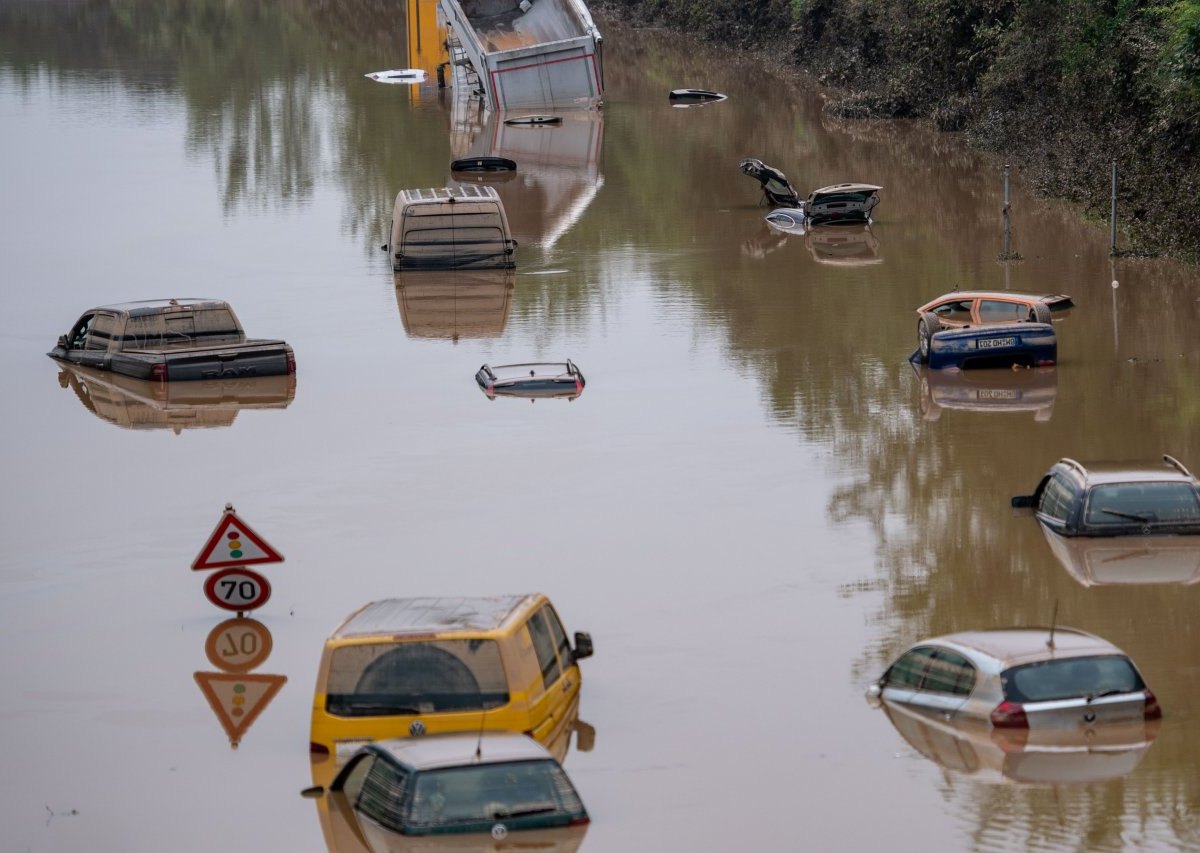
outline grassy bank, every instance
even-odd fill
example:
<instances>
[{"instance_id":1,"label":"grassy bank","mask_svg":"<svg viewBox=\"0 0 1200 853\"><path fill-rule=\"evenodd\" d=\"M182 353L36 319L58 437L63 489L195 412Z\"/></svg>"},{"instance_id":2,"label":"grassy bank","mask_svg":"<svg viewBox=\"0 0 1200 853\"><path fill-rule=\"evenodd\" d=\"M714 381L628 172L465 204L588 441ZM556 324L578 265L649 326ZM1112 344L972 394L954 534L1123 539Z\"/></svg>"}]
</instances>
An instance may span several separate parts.
<instances>
[{"instance_id":1,"label":"grassy bank","mask_svg":"<svg viewBox=\"0 0 1200 853\"><path fill-rule=\"evenodd\" d=\"M606 0L605 5L647 22L695 32L726 45L764 51L812 75L838 92L827 108L841 115L870 118L913 117L929 120L942 130L966 134L979 147L999 153L1022 169L1025 179L1046 193L1079 203L1085 214L1108 219L1112 161L1120 172L1119 241L1122 249L1200 259L1200 0L1153 5L1139 0L770 0L748 3L737 0Z\"/></svg>"}]
</instances>

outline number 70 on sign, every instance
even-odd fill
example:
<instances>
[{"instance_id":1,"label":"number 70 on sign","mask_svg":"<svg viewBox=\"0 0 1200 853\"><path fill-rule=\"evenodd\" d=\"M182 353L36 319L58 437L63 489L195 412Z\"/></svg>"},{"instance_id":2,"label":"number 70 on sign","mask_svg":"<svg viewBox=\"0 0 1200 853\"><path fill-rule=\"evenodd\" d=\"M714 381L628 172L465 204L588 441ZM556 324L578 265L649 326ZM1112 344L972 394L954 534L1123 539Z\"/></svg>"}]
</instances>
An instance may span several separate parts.
<instances>
[{"instance_id":1,"label":"number 70 on sign","mask_svg":"<svg viewBox=\"0 0 1200 853\"><path fill-rule=\"evenodd\" d=\"M266 578L244 567L233 567L216 572L206 580L204 590L207 597L217 607L232 611L242 612L252 610L262 606L270 599L271 587Z\"/></svg>"}]
</instances>

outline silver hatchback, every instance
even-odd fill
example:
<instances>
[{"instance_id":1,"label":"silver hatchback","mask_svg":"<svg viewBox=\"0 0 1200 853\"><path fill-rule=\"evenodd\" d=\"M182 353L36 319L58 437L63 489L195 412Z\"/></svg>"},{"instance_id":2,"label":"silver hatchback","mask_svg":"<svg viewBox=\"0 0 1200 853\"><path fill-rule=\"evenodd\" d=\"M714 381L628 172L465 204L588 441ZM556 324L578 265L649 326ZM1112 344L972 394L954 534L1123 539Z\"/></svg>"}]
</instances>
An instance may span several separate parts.
<instances>
[{"instance_id":1,"label":"silver hatchback","mask_svg":"<svg viewBox=\"0 0 1200 853\"><path fill-rule=\"evenodd\" d=\"M868 701L901 705L951 719L982 722L996 729L1024 729L1051 733L1086 730L1097 725L1159 719L1163 715L1159 704L1130 658L1110 642L1077 629L1021 628L962 632L926 640L906 650L867 691Z\"/></svg>"}]
</instances>

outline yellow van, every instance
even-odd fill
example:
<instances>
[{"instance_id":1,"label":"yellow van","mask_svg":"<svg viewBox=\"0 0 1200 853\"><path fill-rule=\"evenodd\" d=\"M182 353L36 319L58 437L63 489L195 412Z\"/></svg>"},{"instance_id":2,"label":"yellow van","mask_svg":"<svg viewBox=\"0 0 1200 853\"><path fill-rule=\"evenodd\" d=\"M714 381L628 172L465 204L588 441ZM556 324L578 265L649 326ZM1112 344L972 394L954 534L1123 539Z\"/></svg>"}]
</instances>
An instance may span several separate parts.
<instances>
[{"instance_id":1,"label":"yellow van","mask_svg":"<svg viewBox=\"0 0 1200 853\"><path fill-rule=\"evenodd\" d=\"M552 604L543 594L490 597L437 597L388 599L370 603L349 616L325 642L314 693L310 745L315 762L328 755L338 765L367 741L457 731L505 730L524 733L545 744L556 740L577 716L581 676L577 661L594 653L590 635L576 631L573 649Z\"/></svg>"}]
</instances>

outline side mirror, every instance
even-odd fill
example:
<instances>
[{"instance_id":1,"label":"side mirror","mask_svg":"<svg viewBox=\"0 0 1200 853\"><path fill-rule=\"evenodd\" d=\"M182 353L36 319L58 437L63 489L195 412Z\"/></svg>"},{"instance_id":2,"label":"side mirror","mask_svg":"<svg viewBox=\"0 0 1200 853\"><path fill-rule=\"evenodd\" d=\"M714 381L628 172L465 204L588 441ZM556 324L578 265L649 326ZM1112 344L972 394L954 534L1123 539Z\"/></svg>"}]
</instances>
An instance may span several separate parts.
<instances>
[{"instance_id":1,"label":"side mirror","mask_svg":"<svg viewBox=\"0 0 1200 853\"><path fill-rule=\"evenodd\" d=\"M316 799L322 797L325 792L324 786L316 785L304 789L299 793L302 797L310 799Z\"/></svg>"},{"instance_id":2,"label":"side mirror","mask_svg":"<svg viewBox=\"0 0 1200 853\"><path fill-rule=\"evenodd\" d=\"M866 700L869 706L876 708L880 707L882 703L881 697L883 688L881 682L875 682L868 686L865 695Z\"/></svg>"},{"instance_id":3,"label":"side mirror","mask_svg":"<svg viewBox=\"0 0 1200 853\"><path fill-rule=\"evenodd\" d=\"M67 335L60 335L58 339L57 346L65 350L68 349L68 340Z\"/></svg>"},{"instance_id":4,"label":"side mirror","mask_svg":"<svg viewBox=\"0 0 1200 853\"><path fill-rule=\"evenodd\" d=\"M1011 500L1012 513L1013 517L1028 517L1033 515L1035 503L1034 496L1030 495L1024 496L1015 496Z\"/></svg>"},{"instance_id":5,"label":"side mirror","mask_svg":"<svg viewBox=\"0 0 1200 853\"><path fill-rule=\"evenodd\" d=\"M577 661L589 657L593 655L593 644L589 633L576 631L574 637L575 647L572 652L572 660Z\"/></svg>"},{"instance_id":6,"label":"side mirror","mask_svg":"<svg viewBox=\"0 0 1200 853\"><path fill-rule=\"evenodd\" d=\"M574 729L576 737L575 746L577 751L582 752L589 752L594 749L596 733L595 728L590 724L581 720L576 720L574 724Z\"/></svg>"}]
</instances>

